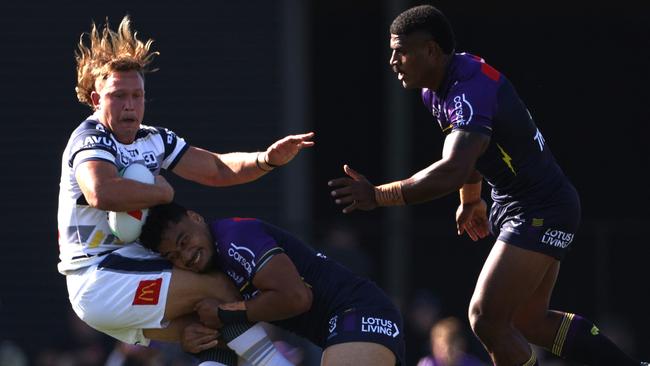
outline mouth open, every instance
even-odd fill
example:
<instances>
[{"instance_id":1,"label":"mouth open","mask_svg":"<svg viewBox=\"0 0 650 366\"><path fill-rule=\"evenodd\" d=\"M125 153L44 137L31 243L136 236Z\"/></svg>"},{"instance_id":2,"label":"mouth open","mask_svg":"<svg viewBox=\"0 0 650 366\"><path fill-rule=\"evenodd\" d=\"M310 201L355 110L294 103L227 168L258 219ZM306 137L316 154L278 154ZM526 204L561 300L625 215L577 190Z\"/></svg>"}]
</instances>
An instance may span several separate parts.
<instances>
[{"instance_id":1,"label":"mouth open","mask_svg":"<svg viewBox=\"0 0 650 366\"><path fill-rule=\"evenodd\" d=\"M196 266L201 258L201 251L200 249L196 251L194 255L191 259L189 265L190 263L190 267Z\"/></svg>"}]
</instances>

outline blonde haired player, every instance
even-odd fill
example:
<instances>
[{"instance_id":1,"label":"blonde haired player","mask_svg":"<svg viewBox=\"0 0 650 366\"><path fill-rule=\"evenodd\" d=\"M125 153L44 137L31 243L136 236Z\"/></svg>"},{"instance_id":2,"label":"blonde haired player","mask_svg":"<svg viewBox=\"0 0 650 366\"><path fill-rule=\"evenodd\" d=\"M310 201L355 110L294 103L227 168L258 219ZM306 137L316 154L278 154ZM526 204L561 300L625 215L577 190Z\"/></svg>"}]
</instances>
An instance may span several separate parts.
<instances>
[{"instance_id":1,"label":"blonde haired player","mask_svg":"<svg viewBox=\"0 0 650 366\"><path fill-rule=\"evenodd\" d=\"M166 128L144 125L145 76L153 59L158 53L151 50L153 40L141 41L131 29L129 18L124 16L116 32L107 23L101 30L93 23L91 33L82 35L77 52L77 94L79 101L90 106L94 112L72 132L62 157L58 218L60 257L58 270L66 276L70 302L77 315L92 327L127 343L147 345L151 339L172 341L178 339L187 315L192 313L195 304L206 297L230 302L237 298L237 291L223 274L201 275L175 268L167 261L134 243L123 243L110 233L105 211L129 212L172 201L175 189L158 173L163 169L200 184L212 186L226 186L249 182L290 161L302 148L312 146L313 133L287 136L260 152L218 154L187 144L185 140ZM288 364L273 348L260 327L242 325L222 328L222 333L231 348L253 364ZM133 163L144 164L156 177L153 185L121 178L118 171Z\"/></svg>"}]
</instances>

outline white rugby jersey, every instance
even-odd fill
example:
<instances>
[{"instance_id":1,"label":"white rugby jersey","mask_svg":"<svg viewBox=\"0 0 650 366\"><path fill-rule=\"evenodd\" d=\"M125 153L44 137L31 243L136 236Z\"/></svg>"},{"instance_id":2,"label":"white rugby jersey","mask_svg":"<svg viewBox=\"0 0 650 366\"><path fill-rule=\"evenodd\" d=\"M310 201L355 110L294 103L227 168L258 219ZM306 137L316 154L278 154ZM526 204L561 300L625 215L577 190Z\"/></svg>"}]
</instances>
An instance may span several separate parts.
<instances>
[{"instance_id":1,"label":"white rugby jersey","mask_svg":"<svg viewBox=\"0 0 650 366\"><path fill-rule=\"evenodd\" d=\"M165 128L141 125L134 142L130 144L123 144L118 141L111 131L106 128L93 115L77 127L72 134L62 156L61 175L58 211L58 227L60 258L58 269L61 274L99 262L104 258L97 255L117 249L129 243L123 243L112 234L107 222L107 212L88 206L75 177L75 169L83 162L91 160L102 160L115 164L118 171L133 163L144 164L155 176L162 169L172 170L189 147L184 140L171 131Z\"/></svg>"}]
</instances>

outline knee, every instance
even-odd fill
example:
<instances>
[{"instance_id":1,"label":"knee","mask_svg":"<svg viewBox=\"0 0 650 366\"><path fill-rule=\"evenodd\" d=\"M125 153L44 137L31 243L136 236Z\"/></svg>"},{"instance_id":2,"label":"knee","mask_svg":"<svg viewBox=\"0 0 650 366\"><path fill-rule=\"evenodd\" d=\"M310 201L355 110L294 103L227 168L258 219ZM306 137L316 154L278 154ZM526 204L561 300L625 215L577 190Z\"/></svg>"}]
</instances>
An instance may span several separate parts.
<instances>
[{"instance_id":1,"label":"knee","mask_svg":"<svg viewBox=\"0 0 650 366\"><path fill-rule=\"evenodd\" d=\"M509 321L507 316L491 309L480 301L472 301L468 310L468 316L471 327L474 333L481 339L490 338L493 336L498 336L501 332L509 327Z\"/></svg>"},{"instance_id":2,"label":"knee","mask_svg":"<svg viewBox=\"0 0 650 366\"><path fill-rule=\"evenodd\" d=\"M486 324L487 320L485 314L482 310L481 305L475 302L471 302L468 311L468 317L471 328L474 333L475 334L480 337L480 334L483 333L483 329L487 328Z\"/></svg>"}]
</instances>

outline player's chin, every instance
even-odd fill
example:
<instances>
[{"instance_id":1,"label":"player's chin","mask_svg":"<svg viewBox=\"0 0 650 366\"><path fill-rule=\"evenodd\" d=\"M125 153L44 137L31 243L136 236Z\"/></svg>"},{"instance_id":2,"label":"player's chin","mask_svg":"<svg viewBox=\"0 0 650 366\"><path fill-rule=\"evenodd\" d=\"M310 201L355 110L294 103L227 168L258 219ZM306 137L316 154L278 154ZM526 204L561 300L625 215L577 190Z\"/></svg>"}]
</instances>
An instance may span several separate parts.
<instances>
[{"instance_id":1,"label":"player's chin","mask_svg":"<svg viewBox=\"0 0 650 366\"><path fill-rule=\"evenodd\" d=\"M414 83L407 81L409 80L403 79L402 78L401 82L404 89L414 89L418 87L417 85L414 85Z\"/></svg>"},{"instance_id":2,"label":"player's chin","mask_svg":"<svg viewBox=\"0 0 650 366\"><path fill-rule=\"evenodd\" d=\"M201 258L201 261L194 266L191 270L198 273L202 273L208 271L210 262L206 259L205 258Z\"/></svg>"}]
</instances>

